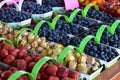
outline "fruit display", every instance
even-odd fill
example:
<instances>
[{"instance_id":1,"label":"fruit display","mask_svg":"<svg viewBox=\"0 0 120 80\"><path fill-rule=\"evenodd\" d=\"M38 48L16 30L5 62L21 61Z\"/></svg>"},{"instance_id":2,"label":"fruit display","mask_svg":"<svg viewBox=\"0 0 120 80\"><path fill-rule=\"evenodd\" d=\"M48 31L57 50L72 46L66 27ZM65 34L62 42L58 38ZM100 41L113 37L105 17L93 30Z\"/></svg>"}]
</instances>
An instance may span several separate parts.
<instances>
[{"instance_id":1,"label":"fruit display","mask_svg":"<svg viewBox=\"0 0 120 80\"><path fill-rule=\"evenodd\" d=\"M1 48L1 52L0 59L3 59L0 61L11 66L8 70L4 71L1 70L1 79L6 80L8 79L10 75L13 75L11 74L19 70L31 71L33 67L38 60L42 58L42 55L40 54L34 54L26 53L26 48L21 46L19 46L16 48L8 44L4 44L2 41L0 44L0 46L3 46L3 48ZM66 78L71 79L77 79L79 77L79 73L74 71L70 70L67 68L62 67L62 64L55 62L57 63L53 63L53 65L50 65L49 61L48 63L45 63L42 68L41 68L37 78L37 80L42 79L46 79L51 80L55 78L55 79L60 80L58 79L64 80L65 77L65 79L66 80ZM24 75L26 77L21 76L23 77L18 78L18 80L22 78L23 79L27 78L28 80L28 77Z\"/></svg>"},{"instance_id":2,"label":"fruit display","mask_svg":"<svg viewBox=\"0 0 120 80\"><path fill-rule=\"evenodd\" d=\"M116 79L113 77L118 73L119 73L119 69L115 66L116 69L112 68L111 67L118 63L120 58L120 30L119 32L120 24L119 26L120 21L120 17L117 17L116 12L114 16L109 14L109 9L107 12L107 8L111 9L111 12L115 12L119 7L119 2L116 0L98 0L100 1L94 0L79 0L80 6L77 5L78 1L73 2L68 0L14 0L9 2L6 0L1 2L0 3L0 11L1 9L0 16L0 80L54 80L52 79L59 80L99 80L99 78L106 76L111 76L112 80ZM103 76L104 72L111 70L109 69L113 70L112 74L113 74L115 69L118 72L115 75L107 74ZM87 4L91 2L93 4ZM102 11L102 7L104 10L106 11ZM104 7L102 6L104 2ZM113 7L115 9L112 11ZM116 76L119 78L119 75Z\"/></svg>"},{"instance_id":3,"label":"fruit display","mask_svg":"<svg viewBox=\"0 0 120 80\"><path fill-rule=\"evenodd\" d=\"M31 32L29 32L25 31L21 36L21 38L19 38L19 43L17 43L21 46L23 46L27 48L27 50L35 51L33 52L36 53L41 53L42 56L50 56L54 58L58 58L58 57L63 49L64 49L64 46L62 44L58 44L52 45L50 42L46 41L47 40L43 37L40 38L36 36ZM101 64L102 63L98 62L100 61L92 57L85 55L86 54L81 55L73 49L74 50L70 50L67 54L68 54L65 58L65 62L64 60L63 65L69 68L83 73L90 74L94 72L95 71L100 68ZM16 30L12 30L12 29L4 24L2 25L5 26L0 29L2 30L1 33L1 37L7 38L11 40L12 41L14 41L14 39L18 31ZM7 33L5 35L4 31L7 31L3 29L8 29ZM88 62L86 61L90 59L90 60L92 61ZM10 28L11 29L11 33L10 30ZM3 31L4 34L2 34ZM83 70L82 68L83 65ZM74 64L76 65L73 65ZM82 67L79 67L80 66Z\"/></svg>"}]
</instances>

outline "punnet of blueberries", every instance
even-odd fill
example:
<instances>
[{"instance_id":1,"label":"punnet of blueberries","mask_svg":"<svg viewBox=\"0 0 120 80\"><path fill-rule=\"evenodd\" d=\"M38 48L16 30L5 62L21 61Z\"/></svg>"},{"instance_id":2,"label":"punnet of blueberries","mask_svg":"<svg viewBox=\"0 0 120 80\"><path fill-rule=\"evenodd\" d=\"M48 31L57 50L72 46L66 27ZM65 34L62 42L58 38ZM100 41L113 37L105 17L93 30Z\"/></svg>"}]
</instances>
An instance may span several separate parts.
<instances>
[{"instance_id":1,"label":"punnet of blueberries","mask_svg":"<svg viewBox=\"0 0 120 80\"><path fill-rule=\"evenodd\" d=\"M33 14L42 14L52 11L52 7L47 5L41 5L34 2L23 2L22 7L22 11L27 12ZM15 7L13 4L11 7Z\"/></svg>"},{"instance_id":2,"label":"punnet of blueberries","mask_svg":"<svg viewBox=\"0 0 120 80\"><path fill-rule=\"evenodd\" d=\"M16 11L15 9L7 8L0 8L0 19L1 21L10 23L13 22L20 22L31 18L31 14L21 11Z\"/></svg>"},{"instance_id":3,"label":"punnet of blueberries","mask_svg":"<svg viewBox=\"0 0 120 80\"><path fill-rule=\"evenodd\" d=\"M112 23L116 20L118 19L114 17L112 17L112 16L108 14L103 11L98 11L91 9L90 8L87 14L87 17L94 18L94 19L106 22L111 22Z\"/></svg>"},{"instance_id":4,"label":"punnet of blueberries","mask_svg":"<svg viewBox=\"0 0 120 80\"><path fill-rule=\"evenodd\" d=\"M102 43L106 45L113 46L111 47L119 48L120 50L120 35L119 37L120 33L120 27L119 25L116 29L115 33L113 36L109 31L108 33L107 29L104 30L101 37L101 41L100 39L101 43ZM99 27L97 27L95 28L90 31L85 32L80 36L83 38L88 35L91 35L96 36L97 30L98 32ZM110 25L109 23L108 25Z\"/></svg>"},{"instance_id":5,"label":"punnet of blueberries","mask_svg":"<svg viewBox=\"0 0 120 80\"><path fill-rule=\"evenodd\" d=\"M42 4L45 5L55 7L64 7L64 0L42 0ZM24 1L29 1L36 2L36 0L26 0Z\"/></svg>"},{"instance_id":6,"label":"punnet of blueberries","mask_svg":"<svg viewBox=\"0 0 120 80\"><path fill-rule=\"evenodd\" d=\"M82 18L82 16L78 14L74 17L73 22L73 23L78 24L85 27L90 28L92 28L98 25L99 23L96 21L92 19L88 18ZM60 13L66 15L69 17L73 11L67 11L64 13ZM64 20L63 17L62 20Z\"/></svg>"},{"instance_id":7,"label":"punnet of blueberries","mask_svg":"<svg viewBox=\"0 0 120 80\"><path fill-rule=\"evenodd\" d=\"M108 46L98 45L94 42L90 42L86 45L85 49L85 53L89 55L100 59L108 62L112 60L120 54L116 51L116 50L111 48L111 47Z\"/></svg>"},{"instance_id":8,"label":"punnet of blueberries","mask_svg":"<svg viewBox=\"0 0 120 80\"><path fill-rule=\"evenodd\" d=\"M59 43L64 40L67 39L69 39L70 38L68 34L65 32L61 32L58 30L53 30L50 28L49 27L47 24L43 24L40 28L38 34L39 37L44 37L42 36L46 37L47 40L54 42ZM35 26L33 25L31 26L29 26L29 28L34 29Z\"/></svg>"}]
</instances>

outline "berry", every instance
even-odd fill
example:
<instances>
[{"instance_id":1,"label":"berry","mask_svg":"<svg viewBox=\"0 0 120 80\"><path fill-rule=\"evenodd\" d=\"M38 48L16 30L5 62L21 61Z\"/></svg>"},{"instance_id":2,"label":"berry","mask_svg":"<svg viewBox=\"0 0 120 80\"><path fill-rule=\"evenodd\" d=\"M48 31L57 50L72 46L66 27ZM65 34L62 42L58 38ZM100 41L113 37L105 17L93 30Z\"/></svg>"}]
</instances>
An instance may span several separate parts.
<instances>
[{"instance_id":1,"label":"berry","mask_svg":"<svg viewBox=\"0 0 120 80\"><path fill-rule=\"evenodd\" d=\"M4 57L8 56L8 51L4 49L2 49L0 55L0 56L4 58Z\"/></svg>"},{"instance_id":2,"label":"berry","mask_svg":"<svg viewBox=\"0 0 120 80\"><path fill-rule=\"evenodd\" d=\"M58 80L60 79L56 76L49 76L48 80Z\"/></svg>"},{"instance_id":3,"label":"berry","mask_svg":"<svg viewBox=\"0 0 120 80\"><path fill-rule=\"evenodd\" d=\"M1 75L1 77L3 80L7 80L12 74L13 73L9 70L4 71Z\"/></svg>"},{"instance_id":4,"label":"berry","mask_svg":"<svg viewBox=\"0 0 120 80\"><path fill-rule=\"evenodd\" d=\"M57 73L57 75L61 78L68 76L68 74L69 70L66 68L63 67L59 68L59 69Z\"/></svg>"},{"instance_id":5,"label":"berry","mask_svg":"<svg viewBox=\"0 0 120 80\"><path fill-rule=\"evenodd\" d=\"M68 77L65 77L61 79L64 80L76 80Z\"/></svg>"},{"instance_id":6,"label":"berry","mask_svg":"<svg viewBox=\"0 0 120 80\"><path fill-rule=\"evenodd\" d=\"M54 65L51 65L47 67L46 72L47 74L55 76L57 73L58 67Z\"/></svg>"},{"instance_id":7,"label":"berry","mask_svg":"<svg viewBox=\"0 0 120 80\"><path fill-rule=\"evenodd\" d=\"M75 79L79 79L77 78L81 75L79 74L81 73L70 70L68 76L69 77Z\"/></svg>"},{"instance_id":8,"label":"berry","mask_svg":"<svg viewBox=\"0 0 120 80\"><path fill-rule=\"evenodd\" d=\"M27 70L27 62L25 60L21 59L17 60L17 62L16 67L20 70Z\"/></svg>"},{"instance_id":9,"label":"berry","mask_svg":"<svg viewBox=\"0 0 120 80\"><path fill-rule=\"evenodd\" d=\"M12 55L8 55L4 60L3 58L3 62L7 64L13 64L14 60L15 62L15 57Z\"/></svg>"}]
</instances>

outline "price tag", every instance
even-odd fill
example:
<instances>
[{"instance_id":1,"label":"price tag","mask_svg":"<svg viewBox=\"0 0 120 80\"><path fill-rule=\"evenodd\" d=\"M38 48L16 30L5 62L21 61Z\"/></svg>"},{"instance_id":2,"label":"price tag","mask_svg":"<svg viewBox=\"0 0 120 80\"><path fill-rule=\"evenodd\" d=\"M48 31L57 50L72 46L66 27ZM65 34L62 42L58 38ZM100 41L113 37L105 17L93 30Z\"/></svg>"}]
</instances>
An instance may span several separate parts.
<instances>
[{"instance_id":1,"label":"price tag","mask_svg":"<svg viewBox=\"0 0 120 80\"><path fill-rule=\"evenodd\" d=\"M19 2L19 0L9 0L9 2L7 2L7 5L11 5L13 2L11 1Z\"/></svg>"},{"instance_id":2,"label":"price tag","mask_svg":"<svg viewBox=\"0 0 120 80\"><path fill-rule=\"evenodd\" d=\"M79 3L78 0L64 0L65 5L65 9L68 10L75 9L73 8L78 8L79 7Z\"/></svg>"}]
</instances>

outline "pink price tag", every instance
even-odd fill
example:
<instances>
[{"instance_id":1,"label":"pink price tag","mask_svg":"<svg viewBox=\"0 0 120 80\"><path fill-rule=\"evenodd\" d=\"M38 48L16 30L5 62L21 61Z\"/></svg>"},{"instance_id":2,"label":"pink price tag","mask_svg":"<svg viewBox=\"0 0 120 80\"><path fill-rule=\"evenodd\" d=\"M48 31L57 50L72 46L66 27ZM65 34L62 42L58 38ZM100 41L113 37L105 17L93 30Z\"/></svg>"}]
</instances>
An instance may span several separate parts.
<instances>
[{"instance_id":1,"label":"pink price tag","mask_svg":"<svg viewBox=\"0 0 120 80\"><path fill-rule=\"evenodd\" d=\"M64 0L65 5L65 9L68 10L75 9L73 8L78 8L79 7L79 3L78 0Z\"/></svg>"},{"instance_id":2,"label":"pink price tag","mask_svg":"<svg viewBox=\"0 0 120 80\"><path fill-rule=\"evenodd\" d=\"M7 2L7 5L9 5L13 3L12 1L19 2L19 0L12 0L9 2Z\"/></svg>"}]
</instances>

